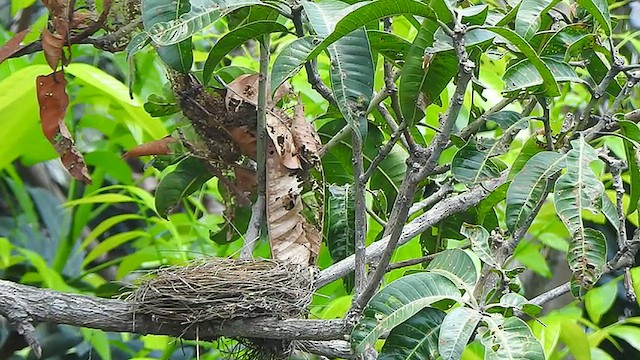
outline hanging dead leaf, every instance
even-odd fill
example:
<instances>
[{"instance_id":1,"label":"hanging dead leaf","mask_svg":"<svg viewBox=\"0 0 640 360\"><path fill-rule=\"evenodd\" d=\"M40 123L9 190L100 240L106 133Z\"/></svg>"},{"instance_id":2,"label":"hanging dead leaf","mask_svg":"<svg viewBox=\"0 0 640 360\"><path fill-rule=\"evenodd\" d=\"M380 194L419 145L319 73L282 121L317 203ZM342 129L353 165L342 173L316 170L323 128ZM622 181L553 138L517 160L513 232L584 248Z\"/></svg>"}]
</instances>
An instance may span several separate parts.
<instances>
[{"instance_id":1,"label":"hanging dead leaf","mask_svg":"<svg viewBox=\"0 0 640 360\"><path fill-rule=\"evenodd\" d=\"M66 125L64 120L69 102L69 99L65 89L66 83L63 72L56 72L45 76L38 76L36 82L38 104L39 102L41 123L44 135L47 137L61 157L62 163L72 176L86 183L91 184L91 180L86 165L82 156L77 150L74 145L72 137Z\"/></svg>"},{"instance_id":2,"label":"hanging dead leaf","mask_svg":"<svg viewBox=\"0 0 640 360\"><path fill-rule=\"evenodd\" d=\"M30 29L26 29L14 35L15 36L5 43L5 45L0 48L0 64L9 57L24 47L21 43L30 31Z\"/></svg>"},{"instance_id":3,"label":"hanging dead leaf","mask_svg":"<svg viewBox=\"0 0 640 360\"><path fill-rule=\"evenodd\" d=\"M291 129L292 136L296 147L298 149L301 160L306 164L308 168L316 165L320 160L319 152L322 146L314 126L305 120L304 110L300 99L298 97L298 102L295 108L293 121Z\"/></svg>"},{"instance_id":4,"label":"hanging dead leaf","mask_svg":"<svg viewBox=\"0 0 640 360\"><path fill-rule=\"evenodd\" d=\"M295 145L292 134L290 129L291 121L285 113L278 109L274 109L275 111L268 112L266 115L266 127L267 133L273 142L276 151L281 157L283 165L289 169L300 169L301 167L300 159L298 157L298 151Z\"/></svg>"},{"instance_id":5,"label":"hanging dead leaf","mask_svg":"<svg viewBox=\"0 0 640 360\"><path fill-rule=\"evenodd\" d=\"M225 99L225 103L227 110L235 111L234 109L244 102L249 103L257 107L258 95L259 74L242 74L235 79L226 87L228 87Z\"/></svg>"},{"instance_id":6,"label":"hanging dead leaf","mask_svg":"<svg viewBox=\"0 0 640 360\"><path fill-rule=\"evenodd\" d=\"M235 186L241 191L246 194L250 194L254 192L257 187L257 175L256 171L249 169L249 168L237 165L233 166L235 177Z\"/></svg>"},{"instance_id":7,"label":"hanging dead leaf","mask_svg":"<svg viewBox=\"0 0 640 360\"><path fill-rule=\"evenodd\" d=\"M172 153L172 152L168 145L178 140L169 135L161 139L142 144L135 147L123 155L123 158L134 158L142 156L159 155L168 155Z\"/></svg>"},{"instance_id":8,"label":"hanging dead leaf","mask_svg":"<svg viewBox=\"0 0 640 360\"><path fill-rule=\"evenodd\" d=\"M48 29L44 28L42 32L41 38L43 51L48 64L55 72L59 63L61 59L66 66L69 62L65 57L63 50L63 45L64 47L66 41L64 36L56 33L51 33Z\"/></svg>"},{"instance_id":9,"label":"hanging dead leaf","mask_svg":"<svg viewBox=\"0 0 640 360\"><path fill-rule=\"evenodd\" d=\"M66 38L69 33L69 21L71 18L69 10L71 6L71 0L43 0L45 7L49 10L50 16L49 18L53 25L56 33L64 38Z\"/></svg>"},{"instance_id":10,"label":"hanging dead leaf","mask_svg":"<svg viewBox=\"0 0 640 360\"><path fill-rule=\"evenodd\" d=\"M237 147L240 151L240 153L253 159L256 159L256 139L255 134L251 133L248 126L244 125L229 130L232 140L236 143Z\"/></svg>"},{"instance_id":11,"label":"hanging dead leaf","mask_svg":"<svg viewBox=\"0 0 640 360\"><path fill-rule=\"evenodd\" d=\"M315 265L320 246L321 236L320 231L308 223L302 214L303 206L301 197L302 185L299 181L297 175L285 166L279 154L275 151L273 143L269 141L269 145L267 161L267 218L272 257L290 263L304 265Z\"/></svg>"}]
</instances>

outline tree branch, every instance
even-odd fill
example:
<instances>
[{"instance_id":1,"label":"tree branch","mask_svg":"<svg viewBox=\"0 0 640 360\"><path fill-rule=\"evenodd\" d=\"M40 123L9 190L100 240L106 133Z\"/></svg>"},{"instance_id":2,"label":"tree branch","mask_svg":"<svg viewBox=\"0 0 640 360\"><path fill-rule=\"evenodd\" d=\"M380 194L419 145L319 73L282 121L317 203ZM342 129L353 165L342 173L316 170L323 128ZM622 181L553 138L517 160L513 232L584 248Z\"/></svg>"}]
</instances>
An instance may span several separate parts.
<instances>
[{"instance_id":1,"label":"tree branch","mask_svg":"<svg viewBox=\"0 0 640 360\"><path fill-rule=\"evenodd\" d=\"M238 320L232 320L216 323L201 323L194 325L187 325L179 323L163 323L154 321L153 316L135 314L132 302L120 300L96 298L84 295L64 293L47 289L42 289L0 280L0 314L14 321L29 324L36 322L44 322L99 329L104 331L137 333L142 334L158 334L195 339L197 334L200 339L214 339L221 336L230 337L306 340L330 340L343 339L347 331L342 320L312 320L296 319L280 320L269 318L261 318ZM25 336L35 336L32 331Z\"/></svg>"}]
</instances>

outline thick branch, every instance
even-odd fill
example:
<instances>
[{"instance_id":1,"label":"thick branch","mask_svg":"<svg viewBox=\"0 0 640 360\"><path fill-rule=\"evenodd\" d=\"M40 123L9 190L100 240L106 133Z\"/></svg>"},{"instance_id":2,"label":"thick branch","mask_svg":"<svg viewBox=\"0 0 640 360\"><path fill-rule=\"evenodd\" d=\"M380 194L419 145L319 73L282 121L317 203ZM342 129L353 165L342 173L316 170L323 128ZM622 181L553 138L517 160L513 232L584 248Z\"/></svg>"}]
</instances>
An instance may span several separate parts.
<instances>
[{"instance_id":1,"label":"thick branch","mask_svg":"<svg viewBox=\"0 0 640 360\"><path fill-rule=\"evenodd\" d=\"M31 322L43 322L85 327L115 332L127 332L143 334L160 334L195 339L197 330L200 339L214 339L221 336L234 337L310 340L328 340L343 339L346 331L342 320L308 320L298 319L280 320L265 318L260 318L241 320L230 320L218 323L203 323L186 327L179 323L162 323L154 321L151 315L133 314L133 303L121 300L105 299L76 294L70 294L13 283L0 279L0 314L8 318Z\"/></svg>"}]
</instances>

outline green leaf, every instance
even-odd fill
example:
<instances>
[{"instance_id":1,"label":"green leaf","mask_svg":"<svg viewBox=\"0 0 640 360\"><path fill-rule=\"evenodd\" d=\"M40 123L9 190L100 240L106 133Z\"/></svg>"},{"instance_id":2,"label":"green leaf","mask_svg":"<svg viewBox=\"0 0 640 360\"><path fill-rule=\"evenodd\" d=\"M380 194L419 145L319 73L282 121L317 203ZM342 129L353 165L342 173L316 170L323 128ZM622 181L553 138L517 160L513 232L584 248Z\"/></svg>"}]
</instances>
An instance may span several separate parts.
<instances>
[{"instance_id":1,"label":"green leaf","mask_svg":"<svg viewBox=\"0 0 640 360\"><path fill-rule=\"evenodd\" d=\"M504 92L510 92L535 87L543 84L544 80L535 66L530 60L525 59L508 68L505 72L503 79L505 83ZM543 57L542 61L550 70L557 82L565 82L584 83L571 66L564 62Z\"/></svg>"},{"instance_id":2,"label":"green leaf","mask_svg":"<svg viewBox=\"0 0 640 360\"><path fill-rule=\"evenodd\" d=\"M196 33L200 31L220 18L240 8L252 5L256 5L269 6L269 4L258 0L231 0L227 2L226 0L196 0L191 2L191 8L189 12L182 14L178 19L169 19L155 22L149 26L145 25L146 30L156 44L165 46L175 44L189 38Z\"/></svg>"},{"instance_id":3,"label":"green leaf","mask_svg":"<svg viewBox=\"0 0 640 360\"><path fill-rule=\"evenodd\" d=\"M378 357L379 360L414 360L433 359L437 358L438 352L438 337L440 332L442 322L445 317L446 313L441 310L433 308L425 308L395 328L390 332Z\"/></svg>"},{"instance_id":4,"label":"green leaf","mask_svg":"<svg viewBox=\"0 0 640 360\"><path fill-rule=\"evenodd\" d=\"M364 27L357 27L352 31L345 34L327 47L331 58L330 75L332 89L338 106L345 119L351 127L360 131L362 138L366 139L367 129L367 122L365 113L371 100L373 92L374 74L374 69L371 51ZM339 1L332 0L319 3L303 2L304 9L313 28L319 36L327 37L334 27L338 17L348 5Z\"/></svg>"},{"instance_id":5,"label":"green leaf","mask_svg":"<svg viewBox=\"0 0 640 360\"><path fill-rule=\"evenodd\" d=\"M614 280L588 291L584 298L585 304L585 308L590 318L595 324L599 324L602 316L610 310L614 303L617 297L618 291L617 292L619 282Z\"/></svg>"},{"instance_id":6,"label":"green leaf","mask_svg":"<svg viewBox=\"0 0 640 360\"><path fill-rule=\"evenodd\" d=\"M309 59L317 56L320 52L329 47L329 45L343 38L355 30L361 28L367 24L385 17L407 14L435 19L435 14L431 8L426 4L422 2L410 0L378 0L365 3L357 3L348 7L333 7L335 13L331 15L334 19L338 16L347 13L344 17L340 18L337 22L326 27L327 32L315 30L320 35L326 37L313 52L309 55ZM303 3L308 16L309 4L315 4L308 2ZM325 1L322 3L314 3L317 5L329 3ZM310 18L312 24L315 22Z\"/></svg>"},{"instance_id":7,"label":"green leaf","mask_svg":"<svg viewBox=\"0 0 640 360\"><path fill-rule=\"evenodd\" d=\"M180 106L173 99L169 100L159 95L151 94L148 98L144 105L145 111L154 117L158 117L171 115L180 111Z\"/></svg>"},{"instance_id":8,"label":"green leaf","mask_svg":"<svg viewBox=\"0 0 640 360\"><path fill-rule=\"evenodd\" d=\"M368 347L373 345L381 335L401 324L426 307L445 299L452 299L459 300L460 292L451 281L442 276L425 272L417 273L403 277L393 282L384 288L372 298L363 312L363 317L353 330L351 336L351 344L357 354L361 353Z\"/></svg>"},{"instance_id":9,"label":"green leaf","mask_svg":"<svg viewBox=\"0 0 640 360\"><path fill-rule=\"evenodd\" d=\"M411 47L411 43L404 39L394 34L376 30L368 30L367 34L372 51L381 55L386 59L397 66L403 66L406 56L409 52Z\"/></svg>"},{"instance_id":10,"label":"green leaf","mask_svg":"<svg viewBox=\"0 0 640 360\"><path fill-rule=\"evenodd\" d=\"M355 249L355 230L354 223L355 219L354 196L353 190L349 183L342 186L333 184L329 186L329 191L326 201L326 213L325 218L326 223L324 227L326 231L327 246L332 259L337 262L353 254ZM353 287L353 274L342 279L346 290L349 293Z\"/></svg>"},{"instance_id":11,"label":"green leaf","mask_svg":"<svg viewBox=\"0 0 640 360\"><path fill-rule=\"evenodd\" d=\"M548 11L560 1L558 0L528 0L526 1L522 1L518 10L515 23L515 31L525 39L530 39L539 29L542 17L545 16Z\"/></svg>"},{"instance_id":12,"label":"green leaf","mask_svg":"<svg viewBox=\"0 0 640 360\"><path fill-rule=\"evenodd\" d=\"M424 117L424 111L416 105L421 102L420 98L422 93L426 97L424 107L432 103L446 87L457 71L457 59L446 53L434 55L428 70L423 69L423 60L425 49L433 44L435 33L439 26L432 18L425 18L412 44L408 54L405 58L405 63L401 71L399 86L399 96L401 111L405 120L410 127Z\"/></svg>"},{"instance_id":13,"label":"green leaf","mask_svg":"<svg viewBox=\"0 0 640 360\"><path fill-rule=\"evenodd\" d=\"M180 201L202 187L212 176L210 172L206 169L199 159L191 158L187 158L179 163L176 167L174 171L166 175L158 184L155 195L155 207L159 215L166 218L171 211L178 205Z\"/></svg>"},{"instance_id":14,"label":"green leaf","mask_svg":"<svg viewBox=\"0 0 640 360\"><path fill-rule=\"evenodd\" d=\"M451 165L451 170L454 177L459 181L469 184L475 184L482 181L493 178L498 177L505 167L500 161L491 158L506 152L508 148L511 136L506 137L504 136L497 140L489 139L485 140L486 144L481 145L482 150L479 149L480 146L476 143L475 138L471 138L465 145L457 151L452 160ZM514 131L514 133L525 127L528 122L524 119L512 127L508 132Z\"/></svg>"},{"instance_id":15,"label":"green leaf","mask_svg":"<svg viewBox=\"0 0 640 360\"><path fill-rule=\"evenodd\" d=\"M457 276L468 285L474 286L478 279L478 276L475 265L472 259L465 251L458 249L450 249L438 253L425 269L430 270L438 269L445 270Z\"/></svg>"},{"instance_id":16,"label":"green leaf","mask_svg":"<svg viewBox=\"0 0 640 360\"><path fill-rule=\"evenodd\" d=\"M84 260L83 259L82 267L86 267L88 265L94 260L103 255L107 254L108 252L125 243L131 241L135 239L142 238L150 236L147 232L139 230L134 230L115 234L109 237L102 241L88 253Z\"/></svg>"},{"instance_id":17,"label":"green leaf","mask_svg":"<svg viewBox=\"0 0 640 360\"><path fill-rule=\"evenodd\" d=\"M554 152L542 152L533 156L526 164L520 173L518 173L510 185L507 192L506 203L506 222L508 229L512 232L524 224L540 200L542 195L546 188L551 177L565 166L565 156Z\"/></svg>"},{"instance_id":18,"label":"green leaf","mask_svg":"<svg viewBox=\"0 0 640 360\"><path fill-rule=\"evenodd\" d=\"M493 32L502 37L518 48L518 49L533 65L543 80L543 90L547 96L556 96L560 94L558 86L553 74L549 68L540 58L528 42L515 32L507 28L499 27L482 27L482 28Z\"/></svg>"},{"instance_id":19,"label":"green leaf","mask_svg":"<svg viewBox=\"0 0 640 360\"><path fill-rule=\"evenodd\" d=\"M603 29L607 35L611 35L612 28L611 23L611 19L608 6L608 2L605 0L577 0L578 5L579 5L588 11L600 25Z\"/></svg>"},{"instance_id":20,"label":"green leaf","mask_svg":"<svg viewBox=\"0 0 640 360\"><path fill-rule=\"evenodd\" d=\"M627 325L619 325L621 326L616 326L611 329L610 334L621 339L622 339L635 349L636 351L640 351L640 330L637 326Z\"/></svg>"},{"instance_id":21,"label":"green leaf","mask_svg":"<svg viewBox=\"0 0 640 360\"><path fill-rule=\"evenodd\" d=\"M258 21L241 26L227 33L219 39L211 49L203 68L203 83L208 84L214 69L218 64L227 54L251 39L253 39L265 34L280 32L287 32L287 28L278 21Z\"/></svg>"},{"instance_id":22,"label":"green leaf","mask_svg":"<svg viewBox=\"0 0 640 360\"><path fill-rule=\"evenodd\" d=\"M445 318L442 323L438 345L439 352L443 360L458 360L472 336L481 318L481 313L474 309L459 307L450 312Z\"/></svg>"},{"instance_id":23,"label":"green leaf","mask_svg":"<svg viewBox=\"0 0 640 360\"><path fill-rule=\"evenodd\" d=\"M640 169L638 165L638 160L636 150L640 141L640 130L637 124L627 120L618 120L621 132L622 135L636 142L635 144L625 139L624 143L625 149L626 161L628 165L628 172L630 176L629 187L630 185L629 198L629 205L626 212L628 215L634 212L638 207L638 202L640 199Z\"/></svg>"},{"instance_id":24,"label":"green leaf","mask_svg":"<svg viewBox=\"0 0 640 360\"><path fill-rule=\"evenodd\" d=\"M485 348L485 360L545 360L544 352L541 345L532 333L528 325L522 320L516 317L505 318L500 315L495 314L485 316L481 319L487 324L488 332L483 336L481 340Z\"/></svg>"},{"instance_id":25,"label":"green leaf","mask_svg":"<svg viewBox=\"0 0 640 360\"><path fill-rule=\"evenodd\" d=\"M133 60L133 56L138 52L142 50L145 46L149 44L151 40L149 36L145 31L134 36L131 40L127 46L125 50L127 62L131 62Z\"/></svg>"},{"instance_id":26,"label":"green leaf","mask_svg":"<svg viewBox=\"0 0 640 360\"><path fill-rule=\"evenodd\" d=\"M489 242L489 232L481 226L464 223L461 230L462 234L469 238L473 251L484 263L498 269L499 266L497 262L493 257Z\"/></svg>"},{"instance_id":27,"label":"green leaf","mask_svg":"<svg viewBox=\"0 0 640 360\"><path fill-rule=\"evenodd\" d=\"M77 199L68 201L64 204L65 207L69 207L86 204L111 204L129 202L136 202L136 199L130 196L114 193L110 193L108 194L99 194L91 196L86 196L82 198Z\"/></svg>"},{"instance_id":28,"label":"green leaf","mask_svg":"<svg viewBox=\"0 0 640 360\"><path fill-rule=\"evenodd\" d=\"M76 251L80 251L85 248L95 240L109 229L118 224L124 221L131 220L137 220L144 219L144 216L137 214L121 214L113 216L106 219L92 229L90 233L86 237Z\"/></svg>"},{"instance_id":29,"label":"green leaf","mask_svg":"<svg viewBox=\"0 0 640 360\"><path fill-rule=\"evenodd\" d=\"M308 56L320 40L314 36L307 36L295 40L283 48L274 61L271 74L271 92L272 94L286 81L298 73L305 63Z\"/></svg>"},{"instance_id":30,"label":"green leaf","mask_svg":"<svg viewBox=\"0 0 640 360\"><path fill-rule=\"evenodd\" d=\"M180 16L189 12L191 6L189 0L144 0L141 5L142 17L144 28L148 30L164 23L177 20ZM177 41L171 44L160 44L152 34L152 39L158 44L157 53L163 61L173 69L183 73L189 72L193 63L192 43L190 37L186 37L180 42ZM134 44L129 50L129 54L134 53L144 46L143 43L147 41L142 39L142 35L138 35L141 37L135 41L141 45Z\"/></svg>"},{"instance_id":31,"label":"green leaf","mask_svg":"<svg viewBox=\"0 0 640 360\"><path fill-rule=\"evenodd\" d=\"M537 137L532 136L524 143L518 155L512 165L509 173L508 178L511 179L521 171L529 160L534 156L539 153L545 151L546 148L544 144L538 141Z\"/></svg>"}]
</instances>

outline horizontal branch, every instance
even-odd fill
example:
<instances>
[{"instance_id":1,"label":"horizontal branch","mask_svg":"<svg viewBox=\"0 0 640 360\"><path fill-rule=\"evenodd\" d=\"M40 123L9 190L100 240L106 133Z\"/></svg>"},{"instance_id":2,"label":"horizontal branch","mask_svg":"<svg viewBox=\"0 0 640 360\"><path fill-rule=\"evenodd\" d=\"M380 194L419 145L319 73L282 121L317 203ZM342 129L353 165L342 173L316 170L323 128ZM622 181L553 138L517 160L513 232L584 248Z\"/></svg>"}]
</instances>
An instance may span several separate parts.
<instances>
[{"instance_id":1,"label":"horizontal branch","mask_svg":"<svg viewBox=\"0 0 640 360\"><path fill-rule=\"evenodd\" d=\"M191 326L179 323L156 322L151 315L134 314L133 303L122 300L97 298L78 294L65 293L18 284L0 279L0 314L6 317L15 325L23 323L42 322L68 325L98 329L105 331L168 335L190 339L212 339L222 336L233 337L309 340L328 340L343 339L346 332L343 320L315 320L295 319L281 320L270 318L260 318L200 323Z\"/></svg>"},{"instance_id":2,"label":"horizontal branch","mask_svg":"<svg viewBox=\"0 0 640 360\"><path fill-rule=\"evenodd\" d=\"M506 182L507 178L506 173L498 178L489 180L478 185L466 192L446 199L440 202L427 211L404 226L397 247L407 242L449 216L463 211L471 207L476 205L498 187ZM318 288L330 283L346 275L354 269L356 256L352 255L321 271L316 282ZM370 245L366 250L366 259L367 263L374 263L384 251L389 240L388 236Z\"/></svg>"}]
</instances>

